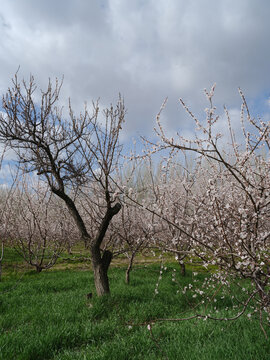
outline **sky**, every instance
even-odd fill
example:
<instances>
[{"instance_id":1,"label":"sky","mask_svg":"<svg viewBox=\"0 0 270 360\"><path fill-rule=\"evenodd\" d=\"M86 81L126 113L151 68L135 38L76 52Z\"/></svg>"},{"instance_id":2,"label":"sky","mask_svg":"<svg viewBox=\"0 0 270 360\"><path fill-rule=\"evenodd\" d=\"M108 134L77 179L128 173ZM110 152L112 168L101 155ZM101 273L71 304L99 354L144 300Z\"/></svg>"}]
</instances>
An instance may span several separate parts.
<instances>
[{"instance_id":1,"label":"sky","mask_svg":"<svg viewBox=\"0 0 270 360\"><path fill-rule=\"evenodd\" d=\"M11 79L19 67L19 77L28 79L30 74L33 74L39 87L45 89L48 78L63 77L62 99L66 105L69 96L76 112L81 110L85 101L89 103L99 98L102 106L108 106L116 101L120 92L124 98L128 110L121 140L126 143L133 137L144 135L152 137L155 118L164 99L168 96L168 104L162 116L166 129L172 133L177 131L186 134L192 134L192 123L181 108L178 98L182 97L195 113L201 115L207 104L203 91L216 83L216 91L214 101L219 110L226 104L232 115L236 128L241 100L238 93L238 86L243 90L254 115L268 118L270 110L269 104L270 92L270 49L269 45L270 25L270 0L264 0L74 0L1 0L0 16L0 91L3 95L11 83Z\"/></svg>"}]
</instances>

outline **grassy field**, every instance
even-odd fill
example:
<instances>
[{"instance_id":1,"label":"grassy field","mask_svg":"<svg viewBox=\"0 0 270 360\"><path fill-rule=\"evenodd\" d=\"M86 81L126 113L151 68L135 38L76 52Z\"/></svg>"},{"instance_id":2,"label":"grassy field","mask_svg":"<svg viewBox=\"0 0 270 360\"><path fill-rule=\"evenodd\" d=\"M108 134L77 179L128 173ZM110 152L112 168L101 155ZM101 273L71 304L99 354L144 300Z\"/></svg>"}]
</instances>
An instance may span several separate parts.
<instances>
[{"instance_id":1,"label":"grassy field","mask_svg":"<svg viewBox=\"0 0 270 360\"><path fill-rule=\"evenodd\" d=\"M153 294L159 274L159 265L136 266L133 272L130 286L124 283L124 267L112 267L109 273L112 295L102 298L94 297L89 301L85 295L94 289L93 278L90 271L74 269L45 271L39 274L27 270L21 278L21 271L11 272L5 276L0 284L0 360L29 359L35 360L44 359L65 360L88 359L153 359L220 360L225 359L270 360L270 341L265 339L257 322L250 320L245 316L234 322L218 322L198 320L175 323L166 322L157 324L152 327L152 336L146 325L135 325L155 318L176 317L184 310L189 310L186 300L177 291L177 284L171 281L173 266L169 265L160 283L158 295ZM179 271L175 277L183 285L190 282L191 272L189 270L186 277L182 278ZM230 306L225 298L220 306ZM198 279L203 279L203 273Z\"/></svg>"}]
</instances>

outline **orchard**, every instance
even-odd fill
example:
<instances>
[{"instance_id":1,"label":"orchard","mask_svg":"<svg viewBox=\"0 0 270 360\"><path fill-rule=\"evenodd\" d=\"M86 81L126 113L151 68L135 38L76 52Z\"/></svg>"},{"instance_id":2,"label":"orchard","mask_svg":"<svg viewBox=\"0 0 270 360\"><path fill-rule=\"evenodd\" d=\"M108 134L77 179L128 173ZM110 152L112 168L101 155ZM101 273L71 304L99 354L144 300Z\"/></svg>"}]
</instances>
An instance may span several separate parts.
<instances>
[{"instance_id":1,"label":"orchard","mask_svg":"<svg viewBox=\"0 0 270 360\"><path fill-rule=\"evenodd\" d=\"M35 270L35 281L47 281L45 275L57 274L64 259L74 260L89 268L89 280L84 276L84 283L89 294L84 294L78 284L78 297L85 317L88 310L95 321L105 313L112 314L119 306L114 288L120 282L126 283L121 291L128 298L133 291L141 302L151 299L151 305L144 315L138 316L135 310L121 313L121 323L127 331L145 331L159 355L168 358L155 333L157 326L172 326L181 328L185 322L230 323L243 320L258 326L262 340L269 337L270 311L270 166L269 158L270 134L269 122L251 116L244 94L239 90L242 103L240 114L241 136L235 134L229 111L224 107L224 114L218 114L214 102L214 86L205 93L209 105L205 110L205 119L198 118L181 98L180 102L194 124L194 137L184 139L180 130L173 137L168 136L162 122L162 115L166 110L166 99L156 117L155 140L143 137L144 152L127 155L119 140L126 113L124 102L120 95L116 104L102 110L97 102L93 102L90 108L86 105L80 114L75 114L70 100L65 110L58 104L62 81L49 82L46 90L39 92L33 76L29 81L19 81L17 73L2 100L3 111L0 116L0 140L3 147L2 164L7 150L14 152L16 166L11 183L1 189L0 236L1 245L0 272L3 288L1 304L6 302L6 290L12 298L16 292L10 284L12 279L4 262L12 252L27 264L26 273ZM174 293L168 296L173 312L155 310L159 305L165 287ZM225 140L217 130L220 119L225 116L230 140ZM119 279L119 271L115 263L125 270ZM136 283L145 290L136 293ZM72 291L76 292L76 280L72 282ZM18 287L24 281L20 278L15 280ZM138 278L137 272L143 270L145 274ZM118 278L109 275L116 271ZM74 257L79 248L80 256ZM5 280L9 286L5 290Z\"/></svg>"}]
</instances>

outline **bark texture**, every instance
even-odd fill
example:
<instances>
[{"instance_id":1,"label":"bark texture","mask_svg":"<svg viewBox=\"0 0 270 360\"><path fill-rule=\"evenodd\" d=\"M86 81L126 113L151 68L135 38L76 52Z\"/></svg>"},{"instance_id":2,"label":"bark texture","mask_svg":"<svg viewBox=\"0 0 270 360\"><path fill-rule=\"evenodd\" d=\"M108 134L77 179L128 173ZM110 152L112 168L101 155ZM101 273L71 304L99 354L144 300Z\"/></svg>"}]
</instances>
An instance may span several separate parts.
<instances>
[{"instance_id":1,"label":"bark texture","mask_svg":"<svg viewBox=\"0 0 270 360\"><path fill-rule=\"evenodd\" d=\"M125 280L126 280L126 284L129 284L130 282L130 273L132 269L135 256L135 252L134 254L133 252L129 260L129 264L126 271L126 275Z\"/></svg>"},{"instance_id":2,"label":"bark texture","mask_svg":"<svg viewBox=\"0 0 270 360\"><path fill-rule=\"evenodd\" d=\"M112 207L108 208L100 226L97 236L93 242L91 246L91 251L92 263L94 274L94 278L96 290L98 296L102 296L110 293L109 283L108 276L108 269L112 259L112 254L109 250L105 250L102 255L100 247L105 235L111 220L121 209L121 205L118 203Z\"/></svg>"},{"instance_id":3,"label":"bark texture","mask_svg":"<svg viewBox=\"0 0 270 360\"><path fill-rule=\"evenodd\" d=\"M186 274L186 268L184 263L180 263L181 273L182 276L185 276Z\"/></svg>"}]
</instances>

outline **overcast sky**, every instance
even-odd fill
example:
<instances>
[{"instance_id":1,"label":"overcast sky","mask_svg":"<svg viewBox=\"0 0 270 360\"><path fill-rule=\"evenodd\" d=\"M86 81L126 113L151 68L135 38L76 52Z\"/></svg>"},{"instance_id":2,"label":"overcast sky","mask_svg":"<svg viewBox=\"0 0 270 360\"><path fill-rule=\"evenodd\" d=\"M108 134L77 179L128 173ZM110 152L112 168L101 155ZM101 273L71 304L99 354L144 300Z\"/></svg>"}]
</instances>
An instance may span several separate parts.
<instances>
[{"instance_id":1,"label":"overcast sky","mask_svg":"<svg viewBox=\"0 0 270 360\"><path fill-rule=\"evenodd\" d=\"M41 88L46 84L48 77L52 78L64 76L63 97L71 97L75 109L80 109L85 101L95 100L100 97L102 105L108 105L116 100L120 91L124 97L128 112L124 138L151 133L157 113L164 98L169 95L168 107L164 113L165 124L172 131L189 129L190 125L177 100L181 97L197 112L203 111L207 105L202 91L217 82L216 95L217 106L227 105L235 115L240 104L237 88L241 86L257 116L270 111L267 104L270 94L270 49L269 45L270 25L270 0L88 0L1 0L0 15L0 89L2 94L10 84L10 80L20 65L19 76L28 78L32 72Z\"/></svg>"}]
</instances>

